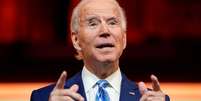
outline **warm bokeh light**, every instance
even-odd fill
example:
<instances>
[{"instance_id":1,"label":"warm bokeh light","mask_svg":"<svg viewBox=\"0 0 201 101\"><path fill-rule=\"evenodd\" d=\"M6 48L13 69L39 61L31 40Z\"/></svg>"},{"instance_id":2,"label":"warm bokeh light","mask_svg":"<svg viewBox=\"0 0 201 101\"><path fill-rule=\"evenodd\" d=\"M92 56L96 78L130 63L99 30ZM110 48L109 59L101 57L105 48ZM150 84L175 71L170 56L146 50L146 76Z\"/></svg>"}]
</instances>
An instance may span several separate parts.
<instances>
[{"instance_id":1,"label":"warm bokeh light","mask_svg":"<svg viewBox=\"0 0 201 101\"><path fill-rule=\"evenodd\" d=\"M161 83L163 91L171 97L171 101L201 101L201 72L200 74L201 60L201 0L117 0L124 9L126 13L128 25L127 34L127 38L128 44L121 62L122 71L126 71L126 75L130 78L140 80L150 74L157 74L165 83ZM49 81L55 81L62 70L72 71L68 74L73 74L81 69L82 63L75 60L70 37L69 27L72 10L80 0L0 0L0 101L29 101L32 90L42 87L49 84ZM36 83L41 81L45 81L42 83ZM170 84L166 82L171 81Z\"/></svg>"},{"instance_id":2,"label":"warm bokeh light","mask_svg":"<svg viewBox=\"0 0 201 101\"><path fill-rule=\"evenodd\" d=\"M171 97L171 101L201 101L201 83L161 83L161 86L164 92L168 94ZM37 89L44 86L48 84L49 83L0 83L0 101L29 101L32 90ZM147 87L150 87L150 83L148 83L149 86Z\"/></svg>"},{"instance_id":3,"label":"warm bokeh light","mask_svg":"<svg viewBox=\"0 0 201 101\"><path fill-rule=\"evenodd\" d=\"M32 89L33 90L39 88L43 86L47 85L47 83L0 83L0 101L29 101Z\"/></svg>"},{"instance_id":4,"label":"warm bokeh light","mask_svg":"<svg viewBox=\"0 0 201 101\"><path fill-rule=\"evenodd\" d=\"M161 87L163 91L164 92L170 96L171 97L171 101L201 101L201 83L161 83ZM147 87L150 87L150 84L148 84L149 86Z\"/></svg>"}]
</instances>

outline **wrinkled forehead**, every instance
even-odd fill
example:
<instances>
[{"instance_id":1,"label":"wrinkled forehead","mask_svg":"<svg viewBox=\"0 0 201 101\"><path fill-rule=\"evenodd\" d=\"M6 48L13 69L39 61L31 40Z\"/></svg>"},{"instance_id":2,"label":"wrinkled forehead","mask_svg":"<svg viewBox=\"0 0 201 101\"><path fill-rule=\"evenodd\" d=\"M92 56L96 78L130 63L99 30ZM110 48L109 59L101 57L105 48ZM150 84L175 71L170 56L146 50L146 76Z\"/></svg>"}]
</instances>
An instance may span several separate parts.
<instances>
[{"instance_id":1,"label":"wrinkled forehead","mask_svg":"<svg viewBox=\"0 0 201 101\"><path fill-rule=\"evenodd\" d=\"M120 15L118 9L117 5L113 2L109 0L108 1L106 0L92 0L88 2L83 5L80 9L80 16L82 17L91 16L89 15L103 16L105 17L118 16Z\"/></svg>"}]
</instances>

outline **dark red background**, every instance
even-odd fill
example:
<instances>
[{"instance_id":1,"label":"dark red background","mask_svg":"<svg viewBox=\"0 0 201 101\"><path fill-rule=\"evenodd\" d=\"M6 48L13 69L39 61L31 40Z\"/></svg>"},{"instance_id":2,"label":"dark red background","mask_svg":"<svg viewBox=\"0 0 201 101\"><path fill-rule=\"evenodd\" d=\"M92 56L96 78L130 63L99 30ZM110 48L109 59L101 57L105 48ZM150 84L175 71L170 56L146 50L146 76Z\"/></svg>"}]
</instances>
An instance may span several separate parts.
<instances>
[{"instance_id":1,"label":"dark red background","mask_svg":"<svg viewBox=\"0 0 201 101\"><path fill-rule=\"evenodd\" d=\"M125 10L128 22L128 29L127 33L128 39L128 45L121 59L121 63L120 65L122 69L131 79L149 81L149 75L153 73L157 75L161 81L176 82L201 82L201 24L201 0L119 0L121 5ZM76 5L79 0L0 0L0 82L46 81L55 81L63 69L67 70L70 76L79 71L82 67L82 61L75 61L73 49L69 40L69 19L71 14L72 8Z\"/></svg>"}]
</instances>

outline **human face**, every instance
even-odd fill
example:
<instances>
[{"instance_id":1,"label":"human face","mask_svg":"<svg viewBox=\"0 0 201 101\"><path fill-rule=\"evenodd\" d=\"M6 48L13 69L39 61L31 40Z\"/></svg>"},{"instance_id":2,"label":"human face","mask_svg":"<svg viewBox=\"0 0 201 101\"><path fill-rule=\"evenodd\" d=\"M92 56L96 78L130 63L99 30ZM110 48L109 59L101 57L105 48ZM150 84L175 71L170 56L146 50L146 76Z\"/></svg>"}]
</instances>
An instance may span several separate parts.
<instances>
[{"instance_id":1,"label":"human face","mask_svg":"<svg viewBox=\"0 0 201 101\"><path fill-rule=\"evenodd\" d=\"M92 1L88 3L81 7L80 14L80 20L79 18L80 24L77 34L73 34L74 39L73 42L74 46L76 44L81 50L81 54L82 52L84 62L89 64L98 62L105 63L118 63L119 58L122 54L123 50L126 46L126 34L123 30L121 24L123 22L119 21L121 20L119 12L115 4L106 0L92 0Z\"/></svg>"}]
</instances>

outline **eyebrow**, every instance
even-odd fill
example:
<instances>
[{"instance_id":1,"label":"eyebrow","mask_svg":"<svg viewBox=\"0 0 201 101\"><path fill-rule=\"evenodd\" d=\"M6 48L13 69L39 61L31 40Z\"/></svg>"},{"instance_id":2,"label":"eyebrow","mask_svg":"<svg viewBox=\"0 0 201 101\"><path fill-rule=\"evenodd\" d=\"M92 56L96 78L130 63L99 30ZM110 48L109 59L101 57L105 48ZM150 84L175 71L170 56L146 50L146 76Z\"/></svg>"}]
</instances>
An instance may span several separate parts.
<instances>
[{"instance_id":1,"label":"eyebrow","mask_svg":"<svg viewBox=\"0 0 201 101\"><path fill-rule=\"evenodd\" d=\"M116 17L111 17L106 20L108 21L113 20L118 21L118 18Z\"/></svg>"},{"instance_id":2,"label":"eyebrow","mask_svg":"<svg viewBox=\"0 0 201 101\"><path fill-rule=\"evenodd\" d=\"M92 17L88 17L84 20L87 21L99 20L97 16L90 16Z\"/></svg>"},{"instance_id":3,"label":"eyebrow","mask_svg":"<svg viewBox=\"0 0 201 101\"><path fill-rule=\"evenodd\" d=\"M99 16L90 16L89 17L85 17L87 18L83 21L91 22L90 21L96 20L100 22L102 21L99 19ZM105 18L107 22L108 21L114 20L118 22L119 21L119 17L111 16L113 17Z\"/></svg>"}]
</instances>

